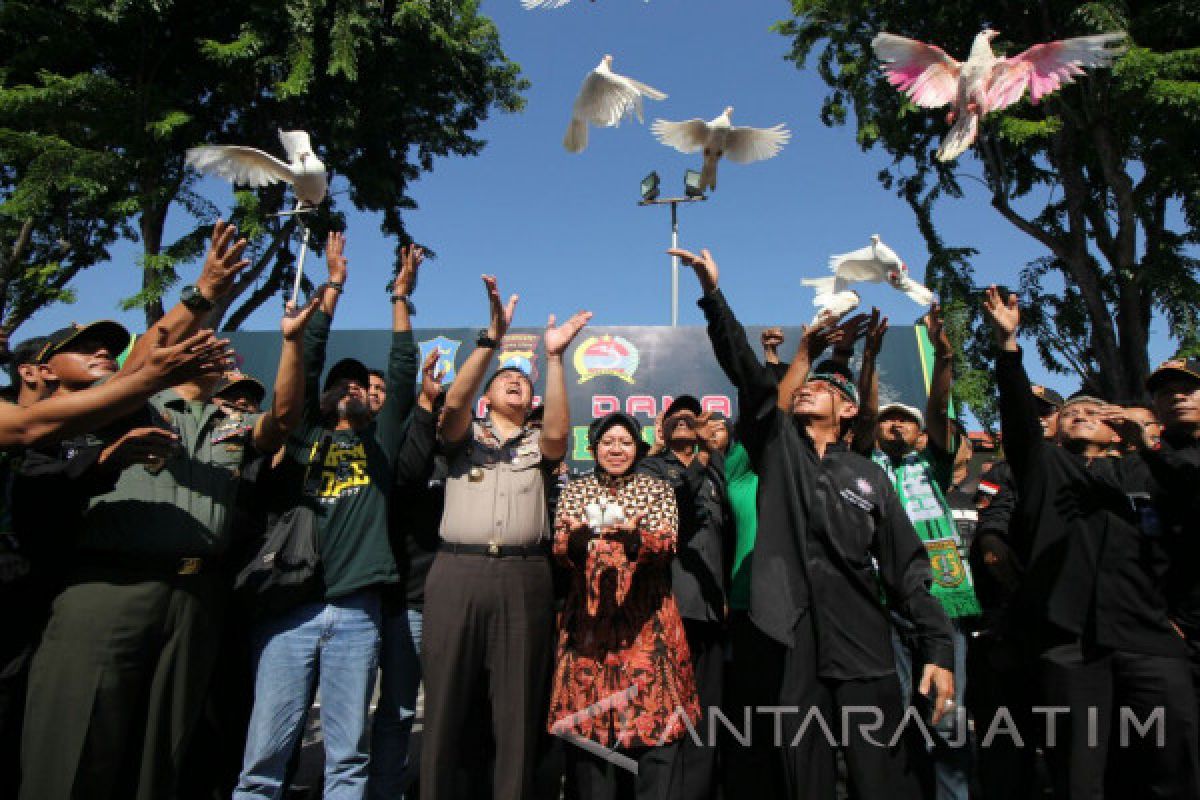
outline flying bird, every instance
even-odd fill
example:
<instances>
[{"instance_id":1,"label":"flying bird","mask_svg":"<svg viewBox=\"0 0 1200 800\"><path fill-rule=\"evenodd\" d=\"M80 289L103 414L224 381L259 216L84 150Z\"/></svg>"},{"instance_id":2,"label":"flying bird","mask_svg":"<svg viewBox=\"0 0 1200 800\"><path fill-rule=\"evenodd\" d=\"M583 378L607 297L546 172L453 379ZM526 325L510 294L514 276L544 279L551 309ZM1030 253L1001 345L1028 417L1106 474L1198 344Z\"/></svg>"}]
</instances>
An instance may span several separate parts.
<instances>
[{"instance_id":1,"label":"flying bird","mask_svg":"<svg viewBox=\"0 0 1200 800\"><path fill-rule=\"evenodd\" d=\"M833 292L823 292L824 283L817 290L813 303L818 310L811 324L815 326L821 322L823 318L829 318L838 319L856 309L861 304L861 298L857 292L849 289ZM821 279L815 280L803 280L802 283L809 286L819 283Z\"/></svg>"},{"instance_id":2,"label":"flying bird","mask_svg":"<svg viewBox=\"0 0 1200 800\"><path fill-rule=\"evenodd\" d=\"M791 133L781 124L765 129L734 126L730 123L733 107L727 107L721 115L708 122L698 119L676 122L657 119L651 129L660 142L684 153L704 152L704 161L701 173L701 191L716 189L717 163L722 156L736 163L749 163L774 157L790 139Z\"/></svg>"},{"instance_id":3,"label":"flying bird","mask_svg":"<svg viewBox=\"0 0 1200 800\"><path fill-rule=\"evenodd\" d=\"M884 32L879 33L872 41L874 52L884 64L884 71L893 86L907 94L914 104L928 109L952 105L946 119L952 127L939 148L937 158L942 161L953 160L971 146L978 134L980 120L987 113L1005 108L1019 101L1028 88L1033 104L1084 73L1084 68L1108 67L1125 51L1127 35L1124 31L1079 37L1038 44L1013 57L997 59L990 44L999 32L987 28L976 35L966 62L958 62L936 46Z\"/></svg>"},{"instance_id":4,"label":"flying bird","mask_svg":"<svg viewBox=\"0 0 1200 800\"><path fill-rule=\"evenodd\" d=\"M186 152L186 163L200 172L225 178L236 185L259 188L281 181L291 184L301 206L312 207L319 205L327 193L328 181L324 165L314 154L308 133L302 131L287 131L279 130L280 141L287 154L287 163L263 151L251 147L231 145L207 145L191 148Z\"/></svg>"},{"instance_id":5,"label":"flying bird","mask_svg":"<svg viewBox=\"0 0 1200 800\"><path fill-rule=\"evenodd\" d=\"M571 0L522 0L522 5L526 10L541 9L551 9L560 8L568 4Z\"/></svg>"},{"instance_id":6,"label":"flying bird","mask_svg":"<svg viewBox=\"0 0 1200 800\"><path fill-rule=\"evenodd\" d=\"M572 110L572 115L563 144L568 151L578 154L586 148L588 141L588 123L602 128L617 126L624 117L632 115L640 122L644 122L642 97L647 97L654 100L666 100L667 94L631 78L611 72L612 56L606 55L584 80Z\"/></svg>"},{"instance_id":7,"label":"flying bird","mask_svg":"<svg viewBox=\"0 0 1200 800\"><path fill-rule=\"evenodd\" d=\"M886 283L907 295L918 304L929 306L935 297L930 290L910 277L906 265L893 250L881 241L877 234L871 236L871 244L859 250L830 257L829 268L834 274L830 277L802 280L802 284L815 288L817 295L813 303L822 309L836 310L852 299L847 296L852 293L857 306L857 294L848 289L851 284L861 282Z\"/></svg>"}]
</instances>

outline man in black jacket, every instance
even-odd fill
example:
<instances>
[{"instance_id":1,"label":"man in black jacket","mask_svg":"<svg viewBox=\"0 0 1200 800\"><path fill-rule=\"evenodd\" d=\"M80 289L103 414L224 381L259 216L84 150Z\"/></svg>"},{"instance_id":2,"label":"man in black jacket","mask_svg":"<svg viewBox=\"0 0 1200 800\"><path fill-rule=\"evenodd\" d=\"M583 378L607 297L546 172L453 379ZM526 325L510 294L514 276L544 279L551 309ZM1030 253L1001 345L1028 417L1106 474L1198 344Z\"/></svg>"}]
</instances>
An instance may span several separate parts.
<instances>
[{"instance_id":1,"label":"man in black jacket","mask_svg":"<svg viewBox=\"0 0 1200 800\"><path fill-rule=\"evenodd\" d=\"M1163 521L1172 550L1172 567L1168 583L1172 619L1186 639L1194 686L1200 696L1200 581L1197 577L1196 565L1200 556L1200 539L1197 535L1200 506L1197 489L1200 485L1200 359L1171 359L1158 367L1149 378L1147 386L1152 395L1155 411L1164 428L1157 448L1147 436L1138 437L1139 450L1161 487Z\"/></svg>"},{"instance_id":2,"label":"man in black jacket","mask_svg":"<svg viewBox=\"0 0 1200 800\"><path fill-rule=\"evenodd\" d=\"M1117 459L1106 456L1124 425L1111 422L1112 408L1093 398L1075 397L1059 412L1058 447L1045 440L1017 341L1020 315L1015 296L1002 300L993 286L986 294L985 307L999 347L996 370L1003 439L1020 498L1013 518L1012 545L1027 569L1012 606L1022 622L1022 631L1037 658L1044 703L1070 711L1054 714L1046 749L1056 790L1062 797L1197 797L1196 705L1183 640L1170 621L1163 586L1168 561L1164 540L1147 504L1155 487L1144 462L1135 456ZM1131 713L1141 723L1157 717L1161 740L1134 738L1120 753L1115 752Z\"/></svg>"},{"instance_id":3,"label":"man in black jacket","mask_svg":"<svg viewBox=\"0 0 1200 800\"><path fill-rule=\"evenodd\" d=\"M902 713L885 602L914 623L925 666L918 691L932 696L934 720L942 718L953 695L953 651L948 618L929 590L931 574L928 558L886 476L874 463L849 451L841 439L857 411L855 387L837 373L808 375L809 365L831 339L828 328L807 332L785 378L777 385L758 363L742 329L718 288L718 269L709 252L671 251L694 269L705 293L700 301L718 362L739 392L740 432L759 476L758 523L751 596L751 616L757 626L788 649L779 705L798 709L781 720L788 790L791 797L833 798L835 789L834 744L820 728L824 721L845 748L852 791L859 798L922 797L916 751L896 734ZM851 719L865 705L874 720Z\"/></svg>"},{"instance_id":4,"label":"man in black jacket","mask_svg":"<svg viewBox=\"0 0 1200 800\"><path fill-rule=\"evenodd\" d=\"M708 424L698 399L688 394L675 398L663 415L664 450L642 460L639 470L670 483L675 492L679 519L678 550L672 562L672 590L683 620L694 670L702 717L696 731L702 743L699 747L692 738L685 737L678 753L677 763L683 784L678 795L681 800L698 800L710 796L715 782L715 748L708 746L713 740L708 729L711 708L721 705L723 676L725 599L722 530L725 523L723 475L710 462L711 455L701 429Z\"/></svg>"}]
</instances>

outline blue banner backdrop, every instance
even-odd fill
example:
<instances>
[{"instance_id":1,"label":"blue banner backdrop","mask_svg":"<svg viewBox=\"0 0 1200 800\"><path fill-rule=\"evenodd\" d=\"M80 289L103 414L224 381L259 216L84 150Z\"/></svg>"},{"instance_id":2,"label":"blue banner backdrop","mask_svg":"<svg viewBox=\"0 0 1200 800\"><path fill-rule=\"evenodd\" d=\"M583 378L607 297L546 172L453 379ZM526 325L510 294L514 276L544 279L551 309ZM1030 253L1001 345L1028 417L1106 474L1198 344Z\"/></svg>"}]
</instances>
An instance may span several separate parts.
<instances>
[{"instance_id":1,"label":"blue banner backdrop","mask_svg":"<svg viewBox=\"0 0 1200 800\"><path fill-rule=\"evenodd\" d=\"M706 410L737 417L736 394L716 362L705 329L698 327L616 326L584 328L567 353L565 366L574 431L570 458L578 468L592 459L586 448L586 427L591 420L616 409L625 410L644 422L651 437L654 417L679 394L692 394L700 398ZM896 326L889 329L879 361L881 402L902 402L924 408L928 392L914 326ZM371 367L384 366L391 334L382 330L336 330L330 336L326 366L344 357L356 357ZM544 383L544 356L540 329L518 328L505 335L497 354L498 365L517 365L532 374L539 403ZM229 334L244 371L271 385L278 364L279 334L275 332L240 332ZM416 329L415 334L423 356L436 347L447 371L446 382L453 380L455 369L473 349L478 329ZM800 337L799 327L784 328L785 341L780 354L788 361ZM746 329L757 353L761 326Z\"/></svg>"}]
</instances>

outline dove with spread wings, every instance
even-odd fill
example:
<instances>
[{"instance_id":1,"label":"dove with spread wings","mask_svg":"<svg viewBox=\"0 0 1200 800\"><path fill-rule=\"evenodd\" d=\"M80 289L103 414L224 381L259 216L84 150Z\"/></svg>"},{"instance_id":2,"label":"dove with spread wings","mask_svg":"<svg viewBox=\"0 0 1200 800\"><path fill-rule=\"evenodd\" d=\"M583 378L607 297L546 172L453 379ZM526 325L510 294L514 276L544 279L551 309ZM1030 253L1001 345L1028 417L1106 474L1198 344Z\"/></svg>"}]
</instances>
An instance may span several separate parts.
<instances>
[{"instance_id":1,"label":"dove with spread wings","mask_svg":"<svg viewBox=\"0 0 1200 800\"><path fill-rule=\"evenodd\" d=\"M958 62L937 46L885 32L880 33L872 40L872 49L882 62L889 82L918 106L929 108L952 106L945 119L951 127L936 154L940 161L952 161L970 147L977 137L981 119L990 112L1005 108L1018 102L1028 88L1033 104L1084 74L1084 68L1109 67L1126 49L1127 35L1124 31L1079 37L1038 44L1015 56L999 59L993 52L991 42L999 32L985 28L975 38L966 62Z\"/></svg>"},{"instance_id":2,"label":"dove with spread wings","mask_svg":"<svg viewBox=\"0 0 1200 800\"><path fill-rule=\"evenodd\" d=\"M287 163L257 148L233 145L207 145L190 148L186 154L186 163L201 173L214 175L230 181L235 185L259 188L281 181L291 184L301 207L313 208L319 205L327 193L328 181L324 164L314 154L308 133L301 131L278 131L279 138L288 158Z\"/></svg>"},{"instance_id":3,"label":"dove with spread wings","mask_svg":"<svg viewBox=\"0 0 1200 800\"><path fill-rule=\"evenodd\" d=\"M818 316L827 311L838 317L858 305L859 297L850 287L854 282L887 283L919 304L927 306L933 302L934 296L930 290L912 278L906 265L893 250L881 241L878 234L871 236L871 244L856 251L832 256L828 264L834 274L830 277L802 280L802 284L816 289L814 304L821 310Z\"/></svg>"},{"instance_id":4,"label":"dove with spread wings","mask_svg":"<svg viewBox=\"0 0 1200 800\"><path fill-rule=\"evenodd\" d=\"M635 116L639 122L643 122L643 97L661 101L668 97L665 93L631 78L613 72L611 68L613 57L606 54L585 79L574 103L572 115L563 144L568 151L574 153L582 152L588 144L588 124L600 127L615 127L627 116Z\"/></svg>"},{"instance_id":5,"label":"dove with spread wings","mask_svg":"<svg viewBox=\"0 0 1200 800\"><path fill-rule=\"evenodd\" d=\"M700 191L716 190L717 169L718 161L723 157L736 163L750 163L774 157L790 139L791 133L781 124L765 129L735 126L730 122L734 107L727 107L721 115L710 121L697 119L675 122L657 119L651 129L661 143L685 153L703 151L704 159L701 175Z\"/></svg>"}]
</instances>

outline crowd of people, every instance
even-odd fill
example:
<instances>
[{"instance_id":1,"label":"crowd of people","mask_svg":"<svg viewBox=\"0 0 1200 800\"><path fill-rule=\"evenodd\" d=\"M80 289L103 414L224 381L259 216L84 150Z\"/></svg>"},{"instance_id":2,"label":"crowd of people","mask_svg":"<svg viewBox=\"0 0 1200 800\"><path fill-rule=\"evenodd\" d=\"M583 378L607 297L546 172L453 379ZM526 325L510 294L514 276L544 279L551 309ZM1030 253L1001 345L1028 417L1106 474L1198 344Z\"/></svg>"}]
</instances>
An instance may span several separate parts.
<instances>
[{"instance_id":1,"label":"crowd of people","mask_svg":"<svg viewBox=\"0 0 1200 800\"><path fill-rule=\"evenodd\" d=\"M888 322L876 312L808 325L788 362L779 329L764 331L759 354L723 295L713 256L673 250L696 274L713 354L737 392L737 418L715 416L684 386L651 427L621 410L587 422L593 469L573 475L565 468L571 425L563 355L592 315L584 311L545 328L542 404L522 369L492 365L518 304L485 275L489 321L452 381L443 381L436 351L420 363L409 314L423 251L406 246L391 292L392 340L382 370L350 357L325 368L329 329L349 276L343 235L327 240L328 277L304 307L286 306L274 388L230 369L231 348L202 325L247 263L235 227L218 221L199 278L117 365L131 337L112 321L69 327L11 348L12 402L0 406L4 534L0 544L0 796L28 799L284 798L297 784L299 748L319 704L324 798L664 800L854 798L1200 798L1200 575L1195 569L1200 453L1200 361L1179 358L1156 368L1143 407L1031 385L1018 341L1021 315L1015 296L988 289L983 310L994 334L1002 455L971 476L972 442L952 413L954 353L936 303L922 320L934 349L926 408L880 402L878 359Z\"/></svg>"}]
</instances>

